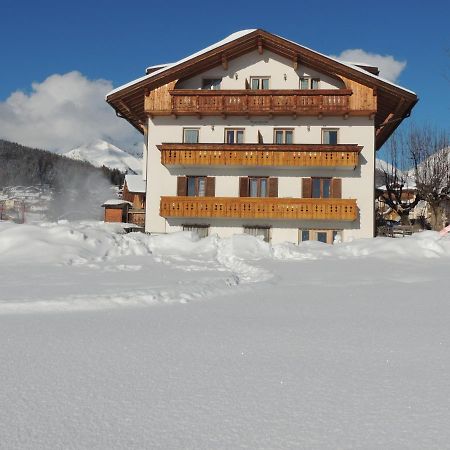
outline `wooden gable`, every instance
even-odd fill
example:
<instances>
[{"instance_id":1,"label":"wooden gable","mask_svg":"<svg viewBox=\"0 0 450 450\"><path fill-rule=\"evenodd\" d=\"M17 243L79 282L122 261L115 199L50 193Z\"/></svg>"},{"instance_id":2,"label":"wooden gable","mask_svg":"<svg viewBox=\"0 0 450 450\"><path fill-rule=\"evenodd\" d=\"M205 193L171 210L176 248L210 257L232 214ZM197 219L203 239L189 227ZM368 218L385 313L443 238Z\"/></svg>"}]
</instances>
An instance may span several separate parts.
<instances>
[{"instance_id":1,"label":"wooden gable","mask_svg":"<svg viewBox=\"0 0 450 450\"><path fill-rule=\"evenodd\" d=\"M380 148L404 118L408 116L418 99L415 94L376 77L372 73L347 65L290 41L262 30L258 29L227 43L169 67L162 71L151 74L108 95L106 100L116 111L117 115L126 119L143 134L147 117L145 109L149 107L148 102L152 102L151 107L164 107L169 100L168 92L173 89L177 80L190 77L220 65L226 69L229 61L256 49L263 55L266 49L288 59L295 69L302 64L325 74L342 79L346 87L356 93L349 98L353 108L365 110L375 107L376 149Z\"/></svg>"}]
</instances>

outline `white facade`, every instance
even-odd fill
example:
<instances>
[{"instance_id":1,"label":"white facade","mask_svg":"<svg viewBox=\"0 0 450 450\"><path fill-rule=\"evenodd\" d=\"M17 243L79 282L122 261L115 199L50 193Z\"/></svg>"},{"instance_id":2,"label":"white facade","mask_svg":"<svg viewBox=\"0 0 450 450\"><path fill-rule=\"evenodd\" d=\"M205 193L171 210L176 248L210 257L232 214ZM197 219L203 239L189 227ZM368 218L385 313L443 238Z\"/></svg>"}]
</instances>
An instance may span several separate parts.
<instances>
[{"instance_id":1,"label":"white facade","mask_svg":"<svg viewBox=\"0 0 450 450\"><path fill-rule=\"evenodd\" d=\"M280 117L242 116L206 116L199 118L192 116L158 116L148 119L146 138L147 147L144 157L145 167L143 172L147 179L146 232L163 233L181 230L183 225L194 224L209 224L209 234L218 233L221 237L243 232L243 226L270 226L271 242L299 242L299 230L342 230L342 239L346 241L355 238L373 237L374 231L374 121L367 116L351 117L336 116L332 117L303 116L299 117L286 116ZM215 176L215 197L239 197L239 176L278 176L278 197L302 198L301 179L305 177L337 177L342 179L342 198L356 199L359 213L355 222L301 221L208 219L166 219L160 216L159 211L161 196L177 196L177 176ZM258 133L264 144L274 144L274 129L279 128L293 129L293 144L322 144L322 130L327 128L338 129L338 144L357 144L363 147L359 160L359 165L354 169L324 168L320 169L263 167L259 168L239 167L235 168L205 167L166 167L161 164L161 152L156 146L165 143L183 143L183 128L195 128L199 130L199 143L224 143L226 128L244 128L244 144L258 143ZM319 89L339 89L344 87L342 81L301 66L294 70L292 62L267 51L261 54L255 51L230 61L226 70L219 66L200 75L177 82L176 89L201 89L203 79L222 78L221 89L243 89L253 76L270 77L270 89L299 89L300 77L320 78Z\"/></svg>"}]
</instances>

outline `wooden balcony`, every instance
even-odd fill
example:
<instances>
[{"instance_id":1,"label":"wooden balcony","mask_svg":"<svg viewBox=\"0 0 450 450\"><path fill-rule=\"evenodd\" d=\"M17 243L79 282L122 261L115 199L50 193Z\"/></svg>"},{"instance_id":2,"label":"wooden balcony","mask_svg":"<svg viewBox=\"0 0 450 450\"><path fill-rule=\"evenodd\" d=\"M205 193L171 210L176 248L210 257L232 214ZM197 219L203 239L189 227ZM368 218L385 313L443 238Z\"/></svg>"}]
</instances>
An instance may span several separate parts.
<instances>
[{"instance_id":1,"label":"wooden balcony","mask_svg":"<svg viewBox=\"0 0 450 450\"><path fill-rule=\"evenodd\" d=\"M368 112L355 109L350 103L350 98L353 90L347 89L313 90L197 90L173 89L165 91L161 90L151 91L145 99L145 111L151 115L224 115L324 115L353 114L361 115Z\"/></svg>"},{"instance_id":2,"label":"wooden balcony","mask_svg":"<svg viewBox=\"0 0 450 450\"><path fill-rule=\"evenodd\" d=\"M210 197L161 197L160 208L160 216L167 218L190 218L255 219L278 220L315 220L338 221L354 221L357 217L357 207L355 199L334 199L288 198Z\"/></svg>"},{"instance_id":3,"label":"wooden balcony","mask_svg":"<svg viewBox=\"0 0 450 450\"><path fill-rule=\"evenodd\" d=\"M130 209L128 212L128 223L132 223L141 227L145 227L145 210L143 209Z\"/></svg>"},{"instance_id":4,"label":"wooden balcony","mask_svg":"<svg viewBox=\"0 0 450 450\"><path fill-rule=\"evenodd\" d=\"M223 166L228 167L232 166L259 167L277 167L292 168L309 167L332 168L356 168L359 162L359 157L362 147L355 144L346 145L294 144L290 145L264 144L176 144L168 143L157 146L161 152L161 163L166 166Z\"/></svg>"}]
</instances>

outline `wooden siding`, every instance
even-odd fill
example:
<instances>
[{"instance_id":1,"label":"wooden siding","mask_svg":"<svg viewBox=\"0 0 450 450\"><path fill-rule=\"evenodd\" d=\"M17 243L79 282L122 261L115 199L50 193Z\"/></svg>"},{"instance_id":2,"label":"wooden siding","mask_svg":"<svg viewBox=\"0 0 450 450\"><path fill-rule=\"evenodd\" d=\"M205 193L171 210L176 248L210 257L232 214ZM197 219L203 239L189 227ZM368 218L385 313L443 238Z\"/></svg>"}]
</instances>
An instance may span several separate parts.
<instances>
[{"instance_id":1,"label":"wooden siding","mask_svg":"<svg viewBox=\"0 0 450 450\"><path fill-rule=\"evenodd\" d=\"M377 99L376 92L373 88L369 87L357 82L341 76L347 88L351 90L353 93L349 100L349 109L355 112L359 111L363 112L367 111L369 112L376 113L377 109Z\"/></svg>"},{"instance_id":2,"label":"wooden siding","mask_svg":"<svg viewBox=\"0 0 450 450\"><path fill-rule=\"evenodd\" d=\"M145 210L141 209L137 210L130 210L128 213L128 223L130 223L143 227L145 226Z\"/></svg>"},{"instance_id":3,"label":"wooden siding","mask_svg":"<svg viewBox=\"0 0 450 450\"><path fill-rule=\"evenodd\" d=\"M362 147L357 145L337 145L303 144L284 145L270 144L266 145L262 144L163 144L157 147L161 150L161 163L166 166L223 166L284 167L326 167L355 168L359 163L359 157Z\"/></svg>"},{"instance_id":4,"label":"wooden siding","mask_svg":"<svg viewBox=\"0 0 450 450\"><path fill-rule=\"evenodd\" d=\"M319 114L326 115L349 114L368 114L374 112L360 109L351 110L350 106L352 90L346 89L314 90L198 90L170 89L169 84L149 92L145 99L145 111L151 115L283 115L306 115Z\"/></svg>"},{"instance_id":5,"label":"wooden siding","mask_svg":"<svg viewBox=\"0 0 450 450\"><path fill-rule=\"evenodd\" d=\"M104 214L104 221L107 222L123 222L126 214L123 208L115 208L105 207Z\"/></svg>"},{"instance_id":6,"label":"wooden siding","mask_svg":"<svg viewBox=\"0 0 450 450\"><path fill-rule=\"evenodd\" d=\"M160 208L160 216L167 218L212 218L235 219L299 220L354 221L357 217L357 207L355 199L309 199L287 198L213 197L161 197Z\"/></svg>"}]
</instances>

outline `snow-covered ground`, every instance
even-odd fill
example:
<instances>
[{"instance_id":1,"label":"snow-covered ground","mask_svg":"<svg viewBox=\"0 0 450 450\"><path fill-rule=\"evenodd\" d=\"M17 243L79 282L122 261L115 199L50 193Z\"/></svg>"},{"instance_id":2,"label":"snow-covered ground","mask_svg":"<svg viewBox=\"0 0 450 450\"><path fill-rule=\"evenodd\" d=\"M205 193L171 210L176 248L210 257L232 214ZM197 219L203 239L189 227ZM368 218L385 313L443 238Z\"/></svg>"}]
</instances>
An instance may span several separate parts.
<instances>
[{"instance_id":1,"label":"snow-covered ground","mask_svg":"<svg viewBox=\"0 0 450 450\"><path fill-rule=\"evenodd\" d=\"M402 239L380 238L330 246L314 242L272 246L247 235L221 240L214 236L198 240L189 232L151 237L140 233L123 234L119 225L96 223L72 223L21 225L0 223L0 449L72 448L77 449L199 448L212 449L259 448L272 449L287 448L446 449L450 440L450 295L450 239L429 231Z\"/></svg>"}]
</instances>

